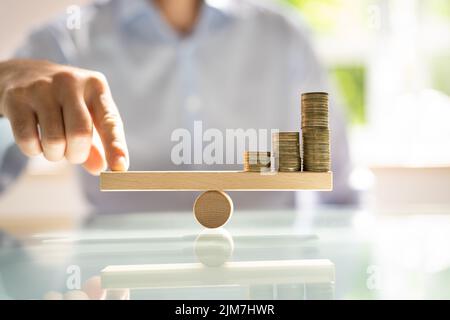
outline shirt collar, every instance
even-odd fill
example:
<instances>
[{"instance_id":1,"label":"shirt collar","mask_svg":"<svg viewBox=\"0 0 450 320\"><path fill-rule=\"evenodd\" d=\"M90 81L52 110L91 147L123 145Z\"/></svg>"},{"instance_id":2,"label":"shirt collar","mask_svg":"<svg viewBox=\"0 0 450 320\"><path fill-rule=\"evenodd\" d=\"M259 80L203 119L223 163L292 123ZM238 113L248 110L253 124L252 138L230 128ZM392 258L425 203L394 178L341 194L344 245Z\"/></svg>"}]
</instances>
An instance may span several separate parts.
<instances>
[{"instance_id":1,"label":"shirt collar","mask_svg":"<svg viewBox=\"0 0 450 320\"><path fill-rule=\"evenodd\" d=\"M124 25L129 25L134 23L144 17L150 18L160 14L152 3L153 0L117 0L117 13L120 20ZM214 30L222 26L232 18L231 12L228 8L232 0L204 0L202 11L202 18L199 22L198 28L206 28L210 30Z\"/></svg>"},{"instance_id":2,"label":"shirt collar","mask_svg":"<svg viewBox=\"0 0 450 320\"><path fill-rule=\"evenodd\" d=\"M123 24L127 24L131 23L138 17L146 13L151 9L148 0L116 0L116 6L117 14Z\"/></svg>"}]
</instances>

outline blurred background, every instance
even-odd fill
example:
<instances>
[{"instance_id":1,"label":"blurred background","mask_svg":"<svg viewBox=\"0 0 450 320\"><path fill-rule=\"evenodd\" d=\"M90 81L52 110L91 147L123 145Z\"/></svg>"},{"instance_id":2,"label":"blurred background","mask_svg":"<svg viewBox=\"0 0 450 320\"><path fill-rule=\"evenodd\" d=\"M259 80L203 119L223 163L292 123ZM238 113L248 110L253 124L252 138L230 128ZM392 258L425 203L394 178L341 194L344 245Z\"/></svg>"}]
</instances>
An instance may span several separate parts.
<instances>
[{"instance_id":1,"label":"blurred background","mask_svg":"<svg viewBox=\"0 0 450 320\"><path fill-rule=\"evenodd\" d=\"M450 125L450 0L273 0L293 11L297 12L309 23L317 51L328 68L329 74L346 107L355 170L352 176L352 185L365 192L363 202L366 207L374 207L377 211L390 214L411 213L426 208L431 212L442 212L450 207ZM25 232L40 225L50 228L71 224L86 208L71 167L65 163L49 164L41 159L36 159L30 163L27 173L0 200L0 227L6 227ZM6 59L20 43L31 28L58 14L65 12L69 5L88 3L86 0L1 0L0 5L0 59ZM18 217L33 217L40 215L39 223L27 226L18 223Z\"/></svg>"}]
</instances>

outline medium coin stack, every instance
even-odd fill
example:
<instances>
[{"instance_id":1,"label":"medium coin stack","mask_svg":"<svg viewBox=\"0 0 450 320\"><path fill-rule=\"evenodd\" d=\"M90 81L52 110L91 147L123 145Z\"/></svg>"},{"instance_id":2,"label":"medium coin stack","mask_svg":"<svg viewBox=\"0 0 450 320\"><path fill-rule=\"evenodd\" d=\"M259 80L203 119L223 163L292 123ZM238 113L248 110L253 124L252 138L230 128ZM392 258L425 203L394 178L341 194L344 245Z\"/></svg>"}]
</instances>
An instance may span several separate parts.
<instances>
[{"instance_id":1,"label":"medium coin stack","mask_svg":"<svg viewBox=\"0 0 450 320\"><path fill-rule=\"evenodd\" d=\"M244 159L244 171L247 172L258 172L271 170L270 169L271 164L270 159L270 152L249 151L245 151L243 159Z\"/></svg>"},{"instance_id":2,"label":"medium coin stack","mask_svg":"<svg viewBox=\"0 0 450 320\"><path fill-rule=\"evenodd\" d=\"M328 94L324 92L313 92L301 94L301 111L303 162L303 171L322 172L330 171L331 162L330 157L330 134L328 120L328 108L329 104L328 99Z\"/></svg>"},{"instance_id":3,"label":"medium coin stack","mask_svg":"<svg viewBox=\"0 0 450 320\"><path fill-rule=\"evenodd\" d=\"M285 172L301 171L300 141L299 132L276 132L272 134L272 152L273 156L276 160L277 166L278 171Z\"/></svg>"}]
</instances>

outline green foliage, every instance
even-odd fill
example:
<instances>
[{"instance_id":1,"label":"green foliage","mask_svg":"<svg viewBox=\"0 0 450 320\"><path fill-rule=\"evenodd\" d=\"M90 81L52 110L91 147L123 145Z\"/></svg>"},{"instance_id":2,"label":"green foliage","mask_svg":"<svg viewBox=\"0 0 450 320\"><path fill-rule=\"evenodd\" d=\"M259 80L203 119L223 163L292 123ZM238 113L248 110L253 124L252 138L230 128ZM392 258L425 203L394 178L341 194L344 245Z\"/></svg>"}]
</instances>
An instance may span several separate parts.
<instances>
[{"instance_id":1,"label":"green foliage","mask_svg":"<svg viewBox=\"0 0 450 320\"><path fill-rule=\"evenodd\" d=\"M426 2L431 13L435 15L443 17L449 20L450 20L450 1L448 0L427 0Z\"/></svg>"},{"instance_id":2,"label":"green foliage","mask_svg":"<svg viewBox=\"0 0 450 320\"><path fill-rule=\"evenodd\" d=\"M330 72L337 88L338 88L346 106L347 116L351 124L365 124L365 116L364 98L365 90L365 68L360 65L342 65L340 66L330 66ZM338 11L348 9L352 4L347 0L279 0L281 3L290 5L301 13L314 30L316 34L320 35L333 33L337 23Z\"/></svg>"},{"instance_id":3,"label":"green foliage","mask_svg":"<svg viewBox=\"0 0 450 320\"><path fill-rule=\"evenodd\" d=\"M342 6L342 0L314 0L278 0L283 3L287 3L296 9L300 11L307 21L314 29L317 33L327 33L333 30L336 22L334 13Z\"/></svg>"},{"instance_id":4,"label":"green foliage","mask_svg":"<svg viewBox=\"0 0 450 320\"><path fill-rule=\"evenodd\" d=\"M431 62L431 73L432 87L435 89L443 92L450 96L450 82L449 78L450 72L450 52L446 52L448 53L443 53L439 55L434 56Z\"/></svg>"},{"instance_id":5,"label":"green foliage","mask_svg":"<svg viewBox=\"0 0 450 320\"><path fill-rule=\"evenodd\" d=\"M345 65L341 66L335 66L330 71L337 88L338 88L346 108L348 118L351 124L359 125L365 123L366 117L364 101L365 91L365 70L364 66L358 65Z\"/></svg>"}]
</instances>

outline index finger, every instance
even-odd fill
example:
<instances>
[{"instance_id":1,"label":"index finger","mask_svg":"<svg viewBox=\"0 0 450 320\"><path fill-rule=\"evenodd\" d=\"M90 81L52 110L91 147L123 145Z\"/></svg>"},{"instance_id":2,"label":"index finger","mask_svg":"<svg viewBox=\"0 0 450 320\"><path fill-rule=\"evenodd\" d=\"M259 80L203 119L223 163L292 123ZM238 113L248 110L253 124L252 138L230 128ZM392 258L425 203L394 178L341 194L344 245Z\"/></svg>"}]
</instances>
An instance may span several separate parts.
<instances>
[{"instance_id":1,"label":"index finger","mask_svg":"<svg viewBox=\"0 0 450 320\"><path fill-rule=\"evenodd\" d=\"M110 169L114 171L128 171L129 161L128 151L125 137L123 123L116 105L114 102L106 80L95 78L87 82L86 92L88 95L89 106L94 125L98 132L105 152L106 160Z\"/></svg>"}]
</instances>

